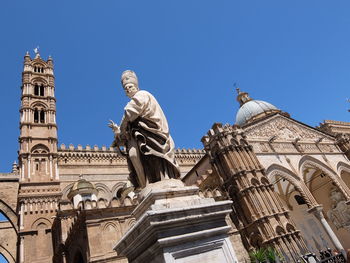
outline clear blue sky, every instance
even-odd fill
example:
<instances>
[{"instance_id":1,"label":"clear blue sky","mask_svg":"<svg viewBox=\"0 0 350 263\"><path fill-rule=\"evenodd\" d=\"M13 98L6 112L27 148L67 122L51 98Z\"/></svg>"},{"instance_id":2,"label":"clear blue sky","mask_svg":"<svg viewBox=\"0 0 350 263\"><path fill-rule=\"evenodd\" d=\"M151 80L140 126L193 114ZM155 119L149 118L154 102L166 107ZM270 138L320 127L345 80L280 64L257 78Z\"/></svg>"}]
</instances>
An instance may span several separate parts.
<instances>
[{"instance_id":1,"label":"clear blue sky","mask_svg":"<svg viewBox=\"0 0 350 263\"><path fill-rule=\"evenodd\" d=\"M268 0L214 1L166 1L162 0L136 1L18 1L3 0L0 5L1 52L0 77L1 92L0 111L1 130L0 143L0 172L11 171L11 164L17 157L21 75L24 54L28 50L33 54L33 48L39 45L42 58L52 55L55 65L57 108L57 119L59 127L59 144L110 145L113 136L106 124L110 118L119 122L127 100L120 86L120 73L126 69L134 69L139 77L140 87L153 93L164 109L177 147L194 148L201 147L200 139L215 122L233 123L238 107L233 85L236 81L242 90L248 91L253 98L267 101L290 113L293 118L313 126L326 119L349 121L348 103L350 79L350 1L297 0L293 1Z\"/></svg>"}]
</instances>

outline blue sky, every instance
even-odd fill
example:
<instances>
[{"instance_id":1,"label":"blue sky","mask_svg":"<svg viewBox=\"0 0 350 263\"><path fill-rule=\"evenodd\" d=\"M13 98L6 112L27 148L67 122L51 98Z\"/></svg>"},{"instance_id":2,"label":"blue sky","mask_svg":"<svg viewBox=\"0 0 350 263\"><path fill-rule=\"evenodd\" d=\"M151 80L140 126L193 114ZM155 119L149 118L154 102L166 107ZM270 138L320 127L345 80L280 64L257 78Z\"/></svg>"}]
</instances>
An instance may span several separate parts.
<instances>
[{"instance_id":1,"label":"blue sky","mask_svg":"<svg viewBox=\"0 0 350 263\"><path fill-rule=\"evenodd\" d=\"M0 252L0 263L6 263L8 262ZM3 215L1 211L0 212L0 221L8 221L8 219Z\"/></svg>"},{"instance_id":2,"label":"blue sky","mask_svg":"<svg viewBox=\"0 0 350 263\"><path fill-rule=\"evenodd\" d=\"M126 69L134 69L139 76L140 88L152 92L160 103L166 115L177 147L194 148L202 147L200 140L214 122L234 123L238 105L233 85L236 81L241 89L250 93L253 98L267 101L290 113L293 118L315 127L325 119L349 121L348 103L350 80L350 1L297 0L293 1L268 0L214 1L161 1L15 1L3 0L0 5L0 22L2 61L0 65L0 117L2 125L0 140L0 172L9 172L13 161L17 159L21 74L24 53L28 50L33 57L33 50L38 44L42 58L52 55L55 65L57 108L59 144L110 145L113 135L106 125L109 119L120 121L127 100L120 86L120 73Z\"/></svg>"}]
</instances>

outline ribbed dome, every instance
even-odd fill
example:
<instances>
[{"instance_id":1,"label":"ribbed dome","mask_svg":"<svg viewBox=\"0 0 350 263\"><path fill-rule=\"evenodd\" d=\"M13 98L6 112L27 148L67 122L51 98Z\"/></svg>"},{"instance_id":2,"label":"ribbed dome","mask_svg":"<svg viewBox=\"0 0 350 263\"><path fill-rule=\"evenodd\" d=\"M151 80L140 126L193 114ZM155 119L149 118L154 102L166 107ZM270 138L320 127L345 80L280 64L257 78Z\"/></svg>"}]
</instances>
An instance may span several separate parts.
<instances>
[{"instance_id":1,"label":"ribbed dome","mask_svg":"<svg viewBox=\"0 0 350 263\"><path fill-rule=\"evenodd\" d=\"M253 100L250 98L248 93L244 92L241 92L238 88L237 90L238 94L237 99L237 101L239 101L241 106L236 115L236 124L241 125L241 126L252 120L254 120L257 118L265 116L268 114L276 112L280 112L280 110L273 105L267 102L259 100Z\"/></svg>"},{"instance_id":2,"label":"ribbed dome","mask_svg":"<svg viewBox=\"0 0 350 263\"><path fill-rule=\"evenodd\" d=\"M275 106L267 102L258 100L251 100L241 106L236 115L236 124L241 125L245 124L246 122L254 117L255 117L264 113L268 114L269 113L279 111Z\"/></svg>"},{"instance_id":3,"label":"ribbed dome","mask_svg":"<svg viewBox=\"0 0 350 263\"><path fill-rule=\"evenodd\" d=\"M78 194L83 195L96 193L97 191L94 185L90 182L84 179L79 179L78 181L74 183L67 196L70 199L76 195Z\"/></svg>"}]
</instances>

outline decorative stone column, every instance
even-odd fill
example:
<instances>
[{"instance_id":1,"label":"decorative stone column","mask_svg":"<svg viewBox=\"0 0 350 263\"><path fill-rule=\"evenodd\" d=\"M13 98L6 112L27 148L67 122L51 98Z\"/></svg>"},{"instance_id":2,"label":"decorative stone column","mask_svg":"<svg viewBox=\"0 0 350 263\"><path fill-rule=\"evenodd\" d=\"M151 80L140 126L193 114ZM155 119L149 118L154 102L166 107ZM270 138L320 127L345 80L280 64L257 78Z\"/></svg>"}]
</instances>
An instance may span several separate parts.
<instances>
[{"instance_id":1,"label":"decorative stone column","mask_svg":"<svg viewBox=\"0 0 350 263\"><path fill-rule=\"evenodd\" d=\"M133 212L136 222L115 246L118 255L127 257L130 263L142 263L147 262L162 263L175 262L188 263L192 262L211 263L229 263L238 262L230 241L228 235L230 229L225 220L226 216L231 212L232 201L222 201L216 202L211 198L203 198L198 195L199 190L198 187L185 187L181 180L170 179L151 184L140 193L139 197L142 201Z\"/></svg>"},{"instance_id":2,"label":"decorative stone column","mask_svg":"<svg viewBox=\"0 0 350 263\"><path fill-rule=\"evenodd\" d=\"M227 191L234 202L234 216L242 223L241 226L237 226L241 234L242 238L246 240L246 246L249 251L260 247L273 247L283 255L288 262L297 261L301 255L306 254L307 248L300 234L289 218L289 212L283 205L279 197L274 190L273 186L265 174L265 170L260 163L253 151L253 147L248 143L242 129L236 126L224 125L216 122L209 131L207 136L204 136L202 140L206 151L210 157L212 166L222 178L224 187Z\"/></svg>"},{"instance_id":3,"label":"decorative stone column","mask_svg":"<svg viewBox=\"0 0 350 263\"><path fill-rule=\"evenodd\" d=\"M333 243L336 249L338 249L346 258L346 254L344 249L339 240L328 223L323 214L323 207L319 205L308 210L309 213L313 213L315 216L320 222Z\"/></svg>"},{"instance_id":4,"label":"decorative stone column","mask_svg":"<svg viewBox=\"0 0 350 263\"><path fill-rule=\"evenodd\" d=\"M19 262L22 263L24 262L24 237L22 236L21 235L19 239L20 243L20 248L19 255L20 259Z\"/></svg>"}]
</instances>

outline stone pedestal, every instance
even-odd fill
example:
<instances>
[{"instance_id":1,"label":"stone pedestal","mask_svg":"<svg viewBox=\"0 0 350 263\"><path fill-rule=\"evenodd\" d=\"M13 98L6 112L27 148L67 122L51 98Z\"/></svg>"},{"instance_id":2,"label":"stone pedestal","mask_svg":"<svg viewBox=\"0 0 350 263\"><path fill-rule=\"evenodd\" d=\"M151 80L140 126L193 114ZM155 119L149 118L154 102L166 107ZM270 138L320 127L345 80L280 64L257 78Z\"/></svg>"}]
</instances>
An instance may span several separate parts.
<instances>
[{"instance_id":1,"label":"stone pedestal","mask_svg":"<svg viewBox=\"0 0 350 263\"><path fill-rule=\"evenodd\" d=\"M227 234L230 229L225 220L226 215L231 211L231 201L224 201L216 202L211 198L202 198L198 196L198 187L185 187L180 180L169 179L169 180L161 181L150 185L141 192L139 196L142 201L135 209L133 213L136 219L136 223L124 236L116 245L115 249L119 255L126 256L130 263L152 262L156 263L171 262L187 263L198 262L203 263L208 262L212 263L237 262L235 253L230 242Z\"/></svg>"}]
</instances>

